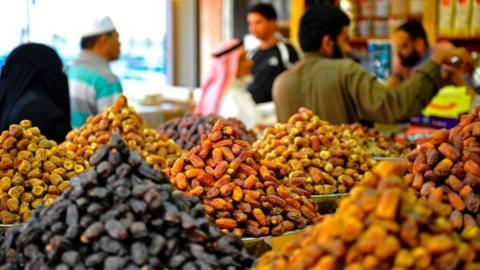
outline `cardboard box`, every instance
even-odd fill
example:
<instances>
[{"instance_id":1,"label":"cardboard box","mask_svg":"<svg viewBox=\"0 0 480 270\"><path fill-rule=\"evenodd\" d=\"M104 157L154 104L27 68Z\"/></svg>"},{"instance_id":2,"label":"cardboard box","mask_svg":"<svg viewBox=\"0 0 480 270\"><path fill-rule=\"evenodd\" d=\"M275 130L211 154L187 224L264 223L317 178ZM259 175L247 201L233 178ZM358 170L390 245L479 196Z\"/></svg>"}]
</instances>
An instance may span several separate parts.
<instances>
[{"instance_id":1,"label":"cardboard box","mask_svg":"<svg viewBox=\"0 0 480 270\"><path fill-rule=\"evenodd\" d=\"M472 8L471 27L470 32L471 36L477 37L480 36L480 0L473 0L472 3Z\"/></svg>"},{"instance_id":2,"label":"cardboard box","mask_svg":"<svg viewBox=\"0 0 480 270\"><path fill-rule=\"evenodd\" d=\"M455 118L440 117L432 116L426 116L422 114L418 114L417 116L411 117L409 122L416 125L426 127L441 128L445 128L450 129L454 127L459 124L459 119Z\"/></svg>"},{"instance_id":3,"label":"cardboard box","mask_svg":"<svg viewBox=\"0 0 480 270\"><path fill-rule=\"evenodd\" d=\"M454 35L458 37L465 37L470 35L471 16L472 10L472 0L455 0L455 10L454 31Z\"/></svg>"},{"instance_id":4,"label":"cardboard box","mask_svg":"<svg viewBox=\"0 0 480 270\"><path fill-rule=\"evenodd\" d=\"M455 0L440 0L439 3L439 16L438 25L439 35L443 37L446 37L453 36L453 28L455 5Z\"/></svg>"},{"instance_id":5,"label":"cardboard box","mask_svg":"<svg viewBox=\"0 0 480 270\"><path fill-rule=\"evenodd\" d=\"M472 99L468 93L467 89L463 87L448 86L441 89L435 97L431 101L427 107L422 112L422 113L410 118L410 123L422 126L426 126L438 128L452 128L457 125L462 114L467 113L471 109Z\"/></svg>"}]
</instances>

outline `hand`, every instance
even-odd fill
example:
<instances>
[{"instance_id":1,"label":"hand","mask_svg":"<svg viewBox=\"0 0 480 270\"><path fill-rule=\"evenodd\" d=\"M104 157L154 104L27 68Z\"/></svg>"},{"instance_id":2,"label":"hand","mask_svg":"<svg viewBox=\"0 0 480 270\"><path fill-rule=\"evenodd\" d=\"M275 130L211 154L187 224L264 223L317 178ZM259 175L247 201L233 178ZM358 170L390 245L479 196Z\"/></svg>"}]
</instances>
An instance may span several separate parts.
<instances>
[{"instance_id":1,"label":"hand","mask_svg":"<svg viewBox=\"0 0 480 270\"><path fill-rule=\"evenodd\" d=\"M397 88L402 82L402 80L398 76L394 74L387 80L386 84L387 88L392 89Z\"/></svg>"},{"instance_id":2,"label":"hand","mask_svg":"<svg viewBox=\"0 0 480 270\"><path fill-rule=\"evenodd\" d=\"M462 48L458 48L454 47L455 48L443 48L435 50L432 54L431 59L440 65L444 64L447 65L452 65L450 62L453 57L459 57L461 61L460 66L459 64L459 69L464 72L469 72L473 71L474 65L473 61L470 55L466 49Z\"/></svg>"},{"instance_id":3,"label":"hand","mask_svg":"<svg viewBox=\"0 0 480 270\"><path fill-rule=\"evenodd\" d=\"M441 74L443 82L447 85L461 86L465 85L464 74L461 69L448 65L442 65L441 70Z\"/></svg>"}]
</instances>

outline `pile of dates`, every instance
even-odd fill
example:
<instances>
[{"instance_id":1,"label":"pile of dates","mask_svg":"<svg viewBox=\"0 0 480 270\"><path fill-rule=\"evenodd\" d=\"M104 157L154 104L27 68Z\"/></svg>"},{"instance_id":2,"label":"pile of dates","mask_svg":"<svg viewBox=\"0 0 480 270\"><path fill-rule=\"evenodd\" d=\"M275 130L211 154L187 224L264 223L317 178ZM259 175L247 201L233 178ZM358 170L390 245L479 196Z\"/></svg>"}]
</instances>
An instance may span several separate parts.
<instances>
[{"instance_id":1,"label":"pile of dates","mask_svg":"<svg viewBox=\"0 0 480 270\"><path fill-rule=\"evenodd\" d=\"M313 194L347 193L356 183L360 181L364 173L372 169L376 162L369 153L364 150L362 139L367 137L363 128L351 129L341 126L334 126L320 120L320 118L305 108L301 108L298 113L291 116L287 124L277 124L271 128L267 128L264 132L264 139L256 142L255 146L262 156L262 164L276 173L277 178L282 179L285 184L302 187Z\"/></svg>"},{"instance_id":2,"label":"pile of dates","mask_svg":"<svg viewBox=\"0 0 480 270\"><path fill-rule=\"evenodd\" d=\"M239 139L234 128L226 125L221 119L215 125L210 134L202 136L201 144L193 148L176 161L168 171L170 181L176 188L189 194L201 198L208 216L220 228L227 232L232 232L238 236L248 235L256 237L270 235L280 235L295 228L303 228L317 217L316 205L310 200L310 193L300 188L289 188L279 182L268 168L260 164L260 155L250 143Z\"/></svg>"},{"instance_id":3,"label":"pile of dates","mask_svg":"<svg viewBox=\"0 0 480 270\"><path fill-rule=\"evenodd\" d=\"M279 253L271 252L264 255L254 269L268 270L297 269L386 269L480 269L480 229L475 226L465 228L461 233L456 231L448 220L449 205L418 199L413 189L409 188L402 176L408 168L408 162L404 161L398 164L384 162L374 169L374 173L367 173L361 184L353 188L349 196L342 200L336 213L327 217L321 222L307 229L302 235L299 241L291 244Z\"/></svg>"},{"instance_id":4,"label":"pile of dates","mask_svg":"<svg viewBox=\"0 0 480 270\"><path fill-rule=\"evenodd\" d=\"M479 114L471 113L463 116L460 121L459 125L450 130L443 129L433 132L430 140L421 145L408 156L409 161L413 162L411 172L407 178L411 186L417 191L419 196L429 200L447 203L452 207L450 218L456 229L460 230L464 227L480 225L480 216L478 212L480 205L480 126Z\"/></svg>"},{"instance_id":5,"label":"pile of dates","mask_svg":"<svg viewBox=\"0 0 480 270\"><path fill-rule=\"evenodd\" d=\"M126 97L122 95L116 101L113 106L106 107L104 111L97 115L89 117L84 125L79 129L75 129L68 133L65 142L61 144L62 148L72 151L77 155L85 158L88 160L99 147L109 142L111 134L121 134L124 138L131 149L140 152L145 160L156 168L162 169L167 167L173 163L181 154L182 150L176 145L174 141L160 135L153 129L147 127L140 115L136 113L133 107L129 106Z\"/></svg>"},{"instance_id":6,"label":"pile of dates","mask_svg":"<svg viewBox=\"0 0 480 270\"><path fill-rule=\"evenodd\" d=\"M358 147L360 147L372 157L380 157L403 158L407 156L415 147L414 143L408 141L404 138L393 136L387 136L380 133L377 129L365 127L358 123L352 124L344 124L337 126L339 130L337 133L345 132L348 134L350 132L357 142Z\"/></svg>"},{"instance_id":7,"label":"pile of dates","mask_svg":"<svg viewBox=\"0 0 480 270\"><path fill-rule=\"evenodd\" d=\"M255 142L257 138L255 133L252 131L247 129L241 121L235 118L231 118L223 119L222 117L214 115L200 115L190 114L180 118L173 119L161 125L158 130L160 134L172 139L183 149L189 150L195 146L200 144L201 135L210 133L215 123L221 119L228 125L234 128L240 139L247 141L251 143Z\"/></svg>"},{"instance_id":8,"label":"pile of dates","mask_svg":"<svg viewBox=\"0 0 480 270\"><path fill-rule=\"evenodd\" d=\"M76 156L73 152L60 149L55 141L49 140L42 135L38 127L32 127L32 123L28 120L22 120L19 125L15 124L11 125L7 131L3 131L0 136L0 224L10 224L24 222L30 217L32 210L43 204L49 205L54 202L57 198L69 185L69 180L75 175L82 172L89 165L85 159Z\"/></svg>"},{"instance_id":9,"label":"pile of dates","mask_svg":"<svg viewBox=\"0 0 480 270\"><path fill-rule=\"evenodd\" d=\"M205 216L203 207L198 198L187 196L173 189L164 175L142 160L139 154L128 149L120 137L113 135L111 144L103 146L90 159L93 168L74 178L71 187L65 191L61 199L50 206L37 209L27 224L20 230L10 229L0 249L0 269L104 269L109 270L132 269L249 269L253 261L242 247L242 242L232 234L224 234L209 221Z\"/></svg>"}]
</instances>

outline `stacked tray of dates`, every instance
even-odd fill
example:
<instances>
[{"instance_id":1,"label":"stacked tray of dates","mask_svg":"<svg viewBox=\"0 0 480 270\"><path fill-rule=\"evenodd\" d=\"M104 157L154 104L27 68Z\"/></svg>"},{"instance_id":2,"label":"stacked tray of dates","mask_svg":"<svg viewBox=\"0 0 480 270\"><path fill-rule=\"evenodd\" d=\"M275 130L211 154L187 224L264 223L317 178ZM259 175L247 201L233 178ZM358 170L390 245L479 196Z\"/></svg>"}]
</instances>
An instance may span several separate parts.
<instances>
[{"instance_id":1,"label":"stacked tray of dates","mask_svg":"<svg viewBox=\"0 0 480 270\"><path fill-rule=\"evenodd\" d=\"M215 123L219 120L223 120L225 124L233 127L238 135L240 139L247 141L251 143L255 142L257 138L255 133L252 131L247 129L241 121L235 118L231 118L223 119L222 117L214 115L203 115L189 114L183 117L173 119L163 124L158 128L158 132L162 135L172 139L183 149L189 150L195 146L200 145L201 135L210 133Z\"/></svg>"},{"instance_id":2,"label":"stacked tray of dates","mask_svg":"<svg viewBox=\"0 0 480 270\"><path fill-rule=\"evenodd\" d=\"M203 206L196 197L187 196L173 189L164 175L142 160L139 154L128 149L119 136L113 136L111 144L101 147L90 160L93 168L76 177L60 199L51 206L37 209L27 224L20 230L10 229L0 249L0 269L166 269L249 269L253 261L243 249L241 240L231 234L224 234L205 217Z\"/></svg>"},{"instance_id":3,"label":"stacked tray of dates","mask_svg":"<svg viewBox=\"0 0 480 270\"><path fill-rule=\"evenodd\" d=\"M480 225L480 216L478 212L480 205L480 133L480 120L477 113L470 113L461 118L459 125L449 130L442 129L434 132L429 141L421 145L408 156L409 161L413 162L411 172L407 179L413 188L418 191L418 195L433 201L441 201L450 204L453 210L449 216L455 227L459 230L466 226Z\"/></svg>"},{"instance_id":4,"label":"stacked tray of dates","mask_svg":"<svg viewBox=\"0 0 480 270\"><path fill-rule=\"evenodd\" d=\"M193 148L176 161L170 170L166 170L169 175L171 183L178 189L201 198L208 216L220 228L227 232L232 232L238 236L255 236L280 235L295 228L303 228L317 217L316 206L309 198L311 193L299 188L289 188L283 185L275 178L274 173L260 163L260 155L250 143L239 139L234 128L230 126L226 126L223 121L217 121L210 134L202 136L201 144Z\"/></svg>"},{"instance_id":5,"label":"stacked tray of dates","mask_svg":"<svg viewBox=\"0 0 480 270\"><path fill-rule=\"evenodd\" d=\"M262 165L276 172L277 178L282 179L285 184L302 187L313 194L328 194L348 192L361 178L364 173L372 169L376 162L364 148L362 140L367 137L363 128L350 129L331 125L323 121L306 108L301 108L298 113L291 116L287 124L278 124L271 128L267 128L264 132L264 139L254 143L262 156Z\"/></svg>"},{"instance_id":6,"label":"stacked tray of dates","mask_svg":"<svg viewBox=\"0 0 480 270\"><path fill-rule=\"evenodd\" d=\"M67 134L66 141L60 145L63 148L72 151L88 160L99 147L107 143L113 133L120 134L124 137L128 145L132 150L140 152L142 156L145 160L156 168L164 169L173 163L181 155L182 150L176 145L174 141L158 134L154 129L147 127L140 115L136 113L133 107L129 106L126 97L121 95L112 106L107 106L103 112L94 116L88 118L86 122L81 128L73 130Z\"/></svg>"},{"instance_id":7,"label":"stacked tray of dates","mask_svg":"<svg viewBox=\"0 0 480 270\"><path fill-rule=\"evenodd\" d=\"M340 130L347 132L351 132L358 142L361 147L372 157L379 157L400 159L405 157L415 148L415 144L406 140L406 139L393 136L387 136L382 134L377 129L365 127L358 123L352 124L343 124L338 126Z\"/></svg>"},{"instance_id":8,"label":"stacked tray of dates","mask_svg":"<svg viewBox=\"0 0 480 270\"><path fill-rule=\"evenodd\" d=\"M54 202L69 185L69 180L75 175L82 172L88 166L88 162L81 157L76 156L73 152L59 149L56 142L48 139L42 135L38 127L32 127L31 121L23 120L18 124L10 125L9 130L2 132L0 136L0 224L9 224L25 222L31 216L32 210L43 204L49 205Z\"/></svg>"},{"instance_id":9,"label":"stacked tray of dates","mask_svg":"<svg viewBox=\"0 0 480 270\"><path fill-rule=\"evenodd\" d=\"M477 226L468 227L460 233L455 230L448 220L450 206L439 202L434 202L418 199L413 189L409 188L403 177L408 166L407 161L401 163L383 162L375 168L373 173L368 173L360 184L353 188L349 196L342 200L336 213L327 217L321 222L305 230L300 237L300 241L293 243L280 252L271 252L262 256L254 269L270 270L297 269L380 269L480 269L480 230Z\"/></svg>"}]
</instances>

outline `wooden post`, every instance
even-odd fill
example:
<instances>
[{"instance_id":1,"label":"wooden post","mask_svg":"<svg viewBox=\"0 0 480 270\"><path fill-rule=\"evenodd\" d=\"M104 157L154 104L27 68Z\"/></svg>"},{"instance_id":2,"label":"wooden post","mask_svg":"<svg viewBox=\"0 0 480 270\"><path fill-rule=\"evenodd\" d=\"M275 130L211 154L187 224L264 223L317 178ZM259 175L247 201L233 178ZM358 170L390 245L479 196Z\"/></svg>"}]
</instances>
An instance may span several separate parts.
<instances>
[{"instance_id":1,"label":"wooden post","mask_svg":"<svg viewBox=\"0 0 480 270\"><path fill-rule=\"evenodd\" d=\"M211 52L213 48L223 40L223 1L219 0L212 1L210 0L199 0L199 22L200 60L200 73L201 83L206 77L209 71L211 59Z\"/></svg>"},{"instance_id":2,"label":"wooden post","mask_svg":"<svg viewBox=\"0 0 480 270\"><path fill-rule=\"evenodd\" d=\"M297 47L300 48L298 37L298 33L300 24L300 20L305 11L305 0L290 0L291 2L290 26L290 39L293 44Z\"/></svg>"},{"instance_id":3,"label":"wooden post","mask_svg":"<svg viewBox=\"0 0 480 270\"><path fill-rule=\"evenodd\" d=\"M169 84L187 87L197 87L199 83L198 72L198 0L187 1L173 0L169 0L168 5L169 12L168 24L171 28L169 32L169 40L168 51L170 55L168 62L169 75L168 80Z\"/></svg>"},{"instance_id":4,"label":"wooden post","mask_svg":"<svg viewBox=\"0 0 480 270\"><path fill-rule=\"evenodd\" d=\"M437 41L437 32L438 10L438 1L436 0L424 0L424 6L423 25L426 31L428 40L430 44L435 44Z\"/></svg>"}]
</instances>

